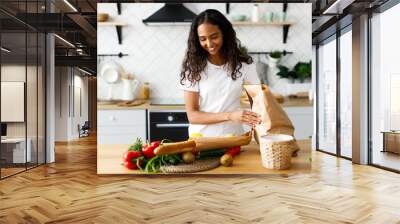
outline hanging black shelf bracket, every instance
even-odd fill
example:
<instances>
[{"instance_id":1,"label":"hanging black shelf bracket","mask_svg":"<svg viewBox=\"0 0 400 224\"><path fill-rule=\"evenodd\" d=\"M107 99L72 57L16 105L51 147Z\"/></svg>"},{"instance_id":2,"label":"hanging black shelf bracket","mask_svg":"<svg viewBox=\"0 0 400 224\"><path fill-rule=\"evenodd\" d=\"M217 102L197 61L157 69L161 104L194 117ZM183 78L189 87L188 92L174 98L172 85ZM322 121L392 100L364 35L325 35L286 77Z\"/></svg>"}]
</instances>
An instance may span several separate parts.
<instances>
[{"instance_id":1,"label":"hanging black shelf bracket","mask_svg":"<svg viewBox=\"0 0 400 224\"><path fill-rule=\"evenodd\" d=\"M118 16L119 15L121 15L121 3L117 3Z\"/></svg>"},{"instance_id":2,"label":"hanging black shelf bracket","mask_svg":"<svg viewBox=\"0 0 400 224\"><path fill-rule=\"evenodd\" d=\"M119 44L122 44L122 26L118 25L116 25L116 28L118 39Z\"/></svg>"},{"instance_id":3,"label":"hanging black shelf bracket","mask_svg":"<svg viewBox=\"0 0 400 224\"><path fill-rule=\"evenodd\" d=\"M290 25L283 25L283 43L286 44L289 30ZM288 3L284 3L283 6L283 12L286 13L288 7Z\"/></svg>"},{"instance_id":4,"label":"hanging black shelf bracket","mask_svg":"<svg viewBox=\"0 0 400 224\"><path fill-rule=\"evenodd\" d=\"M290 25L284 25L283 28L283 43L286 43L287 41L288 34Z\"/></svg>"}]
</instances>

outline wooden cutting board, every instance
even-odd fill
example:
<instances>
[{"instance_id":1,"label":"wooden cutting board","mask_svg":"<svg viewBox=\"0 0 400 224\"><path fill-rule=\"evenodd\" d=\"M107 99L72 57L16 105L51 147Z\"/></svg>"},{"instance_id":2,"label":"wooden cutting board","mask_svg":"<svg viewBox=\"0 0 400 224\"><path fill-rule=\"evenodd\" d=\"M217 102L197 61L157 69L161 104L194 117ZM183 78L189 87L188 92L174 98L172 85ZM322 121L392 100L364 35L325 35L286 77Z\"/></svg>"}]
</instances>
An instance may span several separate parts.
<instances>
[{"instance_id":1,"label":"wooden cutting board","mask_svg":"<svg viewBox=\"0 0 400 224\"><path fill-rule=\"evenodd\" d=\"M141 105L145 103L146 101L141 99L137 99L132 101L122 102L118 103L117 105L121 107L131 107Z\"/></svg>"}]
</instances>

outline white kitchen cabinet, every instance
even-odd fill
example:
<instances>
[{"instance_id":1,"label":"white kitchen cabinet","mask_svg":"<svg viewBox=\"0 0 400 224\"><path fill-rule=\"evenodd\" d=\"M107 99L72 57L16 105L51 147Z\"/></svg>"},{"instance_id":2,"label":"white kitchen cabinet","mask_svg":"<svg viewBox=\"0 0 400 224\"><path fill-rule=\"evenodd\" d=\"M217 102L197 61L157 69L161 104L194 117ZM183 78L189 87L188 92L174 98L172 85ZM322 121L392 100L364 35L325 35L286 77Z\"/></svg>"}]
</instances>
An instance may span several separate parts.
<instances>
[{"instance_id":1,"label":"white kitchen cabinet","mask_svg":"<svg viewBox=\"0 0 400 224\"><path fill-rule=\"evenodd\" d=\"M146 139L146 110L98 110L98 121L97 140L98 144L132 144L137 138L141 138L144 142Z\"/></svg>"},{"instance_id":2,"label":"white kitchen cabinet","mask_svg":"<svg viewBox=\"0 0 400 224\"><path fill-rule=\"evenodd\" d=\"M295 128L295 138L299 140L302 139L308 139L312 136L313 132L313 107L284 107L283 109L285 110Z\"/></svg>"}]
</instances>

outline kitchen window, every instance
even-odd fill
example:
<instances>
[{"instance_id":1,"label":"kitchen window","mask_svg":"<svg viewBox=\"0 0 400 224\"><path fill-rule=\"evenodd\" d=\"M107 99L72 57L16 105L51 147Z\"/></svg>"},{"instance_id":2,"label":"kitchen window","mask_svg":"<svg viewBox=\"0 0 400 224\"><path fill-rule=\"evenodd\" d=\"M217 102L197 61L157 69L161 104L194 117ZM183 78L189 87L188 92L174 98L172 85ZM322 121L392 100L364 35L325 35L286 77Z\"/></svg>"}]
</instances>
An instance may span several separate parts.
<instances>
[{"instance_id":1,"label":"kitchen window","mask_svg":"<svg viewBox=\"0 0 400 224\"><path fill-rule=\"evenodd\" d=\"M318 85L318 101L317 105L318 117L318 145L318 150L324 151L329 153L336 154L336 94L336 36L334 35L318 46Z\"/></svg>"},{"instance_id":2,"label":"kitchen window","mask_svg":"<svg viewBox=\"0 0 400 224\"><path fill-rule=\"evenodd\" d=\"M343 157L352 158L352 34L351 25L341 31L342 33L340 37L340 89L340 151L340 155Z\"/></svg>"},{"instance_id":3,"label":"kitchen window","mask_svg":"<svg viewBox=\"0 0 400 224\"><path fill-rule=\"evenodd\" d=\"M398 42L400 35L397 28L400 20L400 5L398 4L393 7L379 14L374 14L371 20L371 78L370 119L372 123L370 127L370 137L372 142L370 152L370 162L374 165L394 170L400 171L400 102L399 98L400 94L400 69L398 57L400 50L400 46Z\"/></svg>"}]
</instances>

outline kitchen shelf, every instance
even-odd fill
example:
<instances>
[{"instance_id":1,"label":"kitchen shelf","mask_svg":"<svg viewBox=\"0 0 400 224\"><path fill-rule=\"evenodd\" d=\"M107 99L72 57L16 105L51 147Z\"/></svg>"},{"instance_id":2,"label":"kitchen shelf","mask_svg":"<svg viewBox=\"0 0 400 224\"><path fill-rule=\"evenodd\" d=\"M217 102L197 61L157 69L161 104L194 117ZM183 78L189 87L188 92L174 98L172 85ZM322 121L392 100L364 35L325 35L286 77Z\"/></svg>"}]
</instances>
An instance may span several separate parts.
<instances>
[{"instance_id":1,"label":"kitchen shelf","mask_svg":"<svg viewBox=\"0 0 400 224\"><path fill-rule=\"evenodd\" d=\"M115 26L116 28L118 39L119 44L122 44L122 28L123 26L127 26L127 24L122 22L98 22L97 25L100 26Z\"/></svg>"},{"instance_id":2,"label":"kitchen shelf","mask_svg":"<svg viewBox=\"0 0 400 224\"><path fill-rule=\"evenodd\" d=\"M296 23L287 21L285 22L260 22L242 21L235 21L237 22L232 22L232 25L235 26L282 26L283 28L283 43L286 43L289 30L289 27Z\"/></svg>"}]
</instances>

